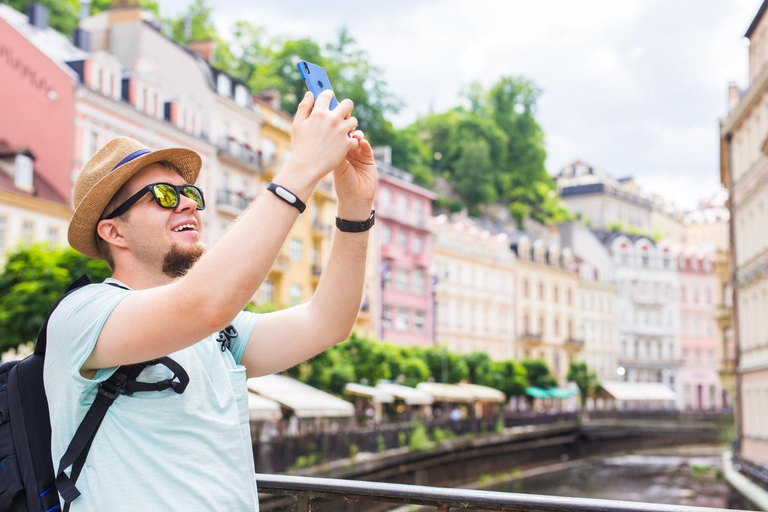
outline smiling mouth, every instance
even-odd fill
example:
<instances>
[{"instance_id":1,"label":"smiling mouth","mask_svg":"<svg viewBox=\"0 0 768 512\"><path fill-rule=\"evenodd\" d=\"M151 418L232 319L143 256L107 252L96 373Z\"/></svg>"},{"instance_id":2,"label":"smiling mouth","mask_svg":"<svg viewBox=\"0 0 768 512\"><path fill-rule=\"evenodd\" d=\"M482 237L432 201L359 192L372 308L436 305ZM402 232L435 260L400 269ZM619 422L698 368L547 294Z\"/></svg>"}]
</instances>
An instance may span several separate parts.
<instances>
[{"instance_id":1,"label":"smiling mouth","mask_svg":"<svg viewBox=\"0 0 768 512\"><path fill-rule=\"evenodd\" d=\"M172 228L172 232L176 232L176 233L180 232L191 231L197 232L197 231L196 227L192 224L185 224L173 229Z\"/></svg>"}]
</instances>

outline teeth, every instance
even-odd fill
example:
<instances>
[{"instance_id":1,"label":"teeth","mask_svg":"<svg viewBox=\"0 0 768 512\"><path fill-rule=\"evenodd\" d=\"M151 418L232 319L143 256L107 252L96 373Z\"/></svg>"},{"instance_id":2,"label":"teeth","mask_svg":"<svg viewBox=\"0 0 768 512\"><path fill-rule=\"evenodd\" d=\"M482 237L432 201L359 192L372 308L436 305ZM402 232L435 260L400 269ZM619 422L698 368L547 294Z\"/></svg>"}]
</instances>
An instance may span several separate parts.
<instances>
[{"instance_id":1,"label":"teeth","mask_svg":"<svg viewBox=\"0 0 768 512\"><path fill-rule=\"evenodd\" d=\"M183 229L188 229L195 230L195 226L192 224L185 224L177 227L172 230L174 232L179 232L185 230Z\"/></svg>"}]
</instances>

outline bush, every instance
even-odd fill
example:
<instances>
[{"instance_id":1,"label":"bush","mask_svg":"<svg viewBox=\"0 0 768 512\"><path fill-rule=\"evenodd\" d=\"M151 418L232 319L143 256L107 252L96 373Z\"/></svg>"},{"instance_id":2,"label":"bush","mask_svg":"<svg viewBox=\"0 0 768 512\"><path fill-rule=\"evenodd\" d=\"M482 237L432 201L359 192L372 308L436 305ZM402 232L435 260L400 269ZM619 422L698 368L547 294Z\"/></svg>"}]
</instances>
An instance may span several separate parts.
<instances>
[{"instance_id":1,"label":"bush","mask_svg":"<svg viewBox=\"0 0 768 512\"><path fill-rule=\"evenodd\" d=\"M430 449L435 445L428 437L426 429L422 423L417 423L411 433L411 436L408 445L411 450L416 451L422 451Z\"/></svg>"},{"instance_id":2,"label":"bush","mask_svg":"<svg viewBox=\"0 0 768 512\"><path fill-rule=\"evenodd\" d=\"M382 452L386 450L386 446L385 441L383 435L379 434L378 434L376 438L377 452Z\"/></svg>"}]
</instances>

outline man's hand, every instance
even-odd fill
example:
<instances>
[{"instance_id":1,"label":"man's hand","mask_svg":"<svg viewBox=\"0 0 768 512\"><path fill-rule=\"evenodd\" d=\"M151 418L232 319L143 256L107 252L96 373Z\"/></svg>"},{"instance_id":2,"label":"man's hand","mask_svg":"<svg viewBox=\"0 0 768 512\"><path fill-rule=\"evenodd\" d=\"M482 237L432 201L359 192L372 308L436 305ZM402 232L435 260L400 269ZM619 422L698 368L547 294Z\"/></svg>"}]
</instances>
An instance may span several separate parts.
<instances>
[{"instance_id":1,"label":"man's hand","mask_svg":"<svg viewBox=\"0 0 768 512\"><path fill-rule=\"evenodd\" d=\"M363 221L369 218L373 204L377 183L377 172L371 146L364 136L363 132L358 130L352 134L352 138L358 141L357 147L349 151L344 159L334 170L334 179L338 200L338 213L339 217L346 220Z\"/></svg>"},{"instance_id":2,"label":"man's hand","mask_svg":"<svg viewBox=\"0 0 768 512\"><path fill-rule=\"evenodd\" d=\"M306 200L320 179L340 164L347 154L358 147L358 139L347 135L357 128L357 120L351 116L353 105L351 100L345 99L333 110L328 109L333 95L332 91L323 91L315 102L311 92L307 92L298 107L291 130L291 159L275 180Z\"/></svg>"}]
</instances>

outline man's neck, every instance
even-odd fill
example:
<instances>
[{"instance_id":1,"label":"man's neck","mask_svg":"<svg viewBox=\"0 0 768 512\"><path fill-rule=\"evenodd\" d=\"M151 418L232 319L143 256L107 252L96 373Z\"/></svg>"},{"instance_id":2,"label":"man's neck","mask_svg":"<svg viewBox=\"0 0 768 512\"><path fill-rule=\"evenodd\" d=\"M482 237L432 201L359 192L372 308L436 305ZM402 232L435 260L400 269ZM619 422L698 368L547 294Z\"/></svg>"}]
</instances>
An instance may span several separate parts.
<instances>
[{"instance_id":1,"label":"man's neck","mask_svg":"<svg viewBox=\"0 0 768 512\"><path fill-rule=\"evenodd\" d=\"M147 289L166 285L171 283L176 279L156 271L153 272L138 268L128 269L117 267L111 277L124 283L134 290Z\"/></svg>"}]
</instances>

